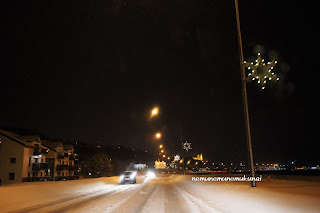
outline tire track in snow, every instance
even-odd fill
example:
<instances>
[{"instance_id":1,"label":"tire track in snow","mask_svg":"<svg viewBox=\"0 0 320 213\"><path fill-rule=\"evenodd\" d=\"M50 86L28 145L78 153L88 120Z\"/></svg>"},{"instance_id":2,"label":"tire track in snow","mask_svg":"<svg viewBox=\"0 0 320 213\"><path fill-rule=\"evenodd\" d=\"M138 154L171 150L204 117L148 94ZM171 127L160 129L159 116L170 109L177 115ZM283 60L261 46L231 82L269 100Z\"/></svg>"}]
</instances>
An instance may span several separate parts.
<instances>
[{"instance_id":1,"label":"tire track in snow","mask_svg":"<svg viewBox=\"0 0 320 213\"><path fill-rule=\"evenodd\" d=\"M131 188L132 187L128 187L120 190L116 189L100 194L93 196L91 196L83 200L77 201L70 204L66 206L67 205L63 205L59 208L55 209L51 211L45 211L47 212L54 213L73 212L82 207L89 204L89 203L97 201L106 197L107 196L113 195L119 193L120 193Z\"/></svg>"},{"instance_id":2,"label":"tire track in snow","mask_svg":"<svg viewBox=\"0 0 320 213\"><path fill-rule=\"evenodd\" d=\"M151 183L144 185L135 193L129 196L123 200L114 205L113 206L113 207L103 212L121 212L119 213L126 212L141 212L144 206L150 197L154 192L158 186L155 186L155 184L149 184Z\"/></svg>"},{"instance_id":3,"label":"tire track in snow","mask_svg":"<svg viewBox=\"0 0 320 213\"><path fill-rule=\"evenodd\" d=\"M157 185L156 188L149 197L144 203L144 204L140 210L139 212L143 213L154 212L160 213L162 212L164 213L165 211L165 201L163 185Z\"/></svg>"},{"instance_id":4,"label":"tire track in snow","mask_svg":"<svg viewBox=\"0 0 320 213\"><path fill-rule=\"evenodd\" d=\"M104 195L105 194L109 193L115 190L108 190L107 192L104 191L107 191L104 188L103 190L99 190L88 194L89 193L83 193L79 195L75 196L72 196L55 200L48 202L36 205L31 206L24 208L8 212L9 213L21 213L38 212L44 212L40 210L46 208L47 208L73 201L79 199L93 196L101 192L105 192ZM99 196L101 195L96 195ZM90 197L89 199L91 199Z\"/></svg>"},{"instance_id":5,"label":"tire track in snow","mask_svg":"<svg viewBox=\"0 0 320 213\"><path fill-rule=\"evenodd\" d=\"M212 213L222 213L225 212L221 210L208 204L203 200L199 198L194 196L186 191L180 188L179 186L175 185L176 190L185 201L186 205L190 208L190 212L197 213L197 212Z\"/></svg>"}]
</instances>

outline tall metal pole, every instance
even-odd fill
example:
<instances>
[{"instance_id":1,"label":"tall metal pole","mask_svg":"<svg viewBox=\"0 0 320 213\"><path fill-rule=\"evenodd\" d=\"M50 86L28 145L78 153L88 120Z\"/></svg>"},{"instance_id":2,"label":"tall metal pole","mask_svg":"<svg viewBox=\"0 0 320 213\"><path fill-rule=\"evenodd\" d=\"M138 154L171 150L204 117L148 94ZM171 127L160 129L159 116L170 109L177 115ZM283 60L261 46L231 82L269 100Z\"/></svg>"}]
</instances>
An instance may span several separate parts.
<instances>
[{"instance_id":1,"label":"tall metal pole","mask_svg":"<svg viewBox=\"0 0 320 213\"><path fill-rule=\"evenodd\" d=\"M242 84L242 91L244 110L245 121L246 131L247 143L250 157L251 175L253 177L255 177L254 170L253 155L252 150L251 137L249 120L248 103L247 99L246 82L245 72L244 61L242 43L241 33L240 24L239 11L238 4L238 0L235 0L236 18L237 22L238 42L239 47L240 63L241 76ZM256 187L256 183L254 180L250 183L252 187Z\"/></svg>"},{"instance_id":2,"label":"tall metal pole","mask_svg":"<svg viewBox=\"0 0 320 213\"><path fill-rule=\"evenodd\" d=\"M183 145L182 148L182 154L183 162L182 160L183 168L183 175L185 175L185 166L184 165L185 161L184 156L184 152ZM180 122L180 140L181 146L183 142L182 136L182 132L181 121Z\"/></svg>"}]
</instances>

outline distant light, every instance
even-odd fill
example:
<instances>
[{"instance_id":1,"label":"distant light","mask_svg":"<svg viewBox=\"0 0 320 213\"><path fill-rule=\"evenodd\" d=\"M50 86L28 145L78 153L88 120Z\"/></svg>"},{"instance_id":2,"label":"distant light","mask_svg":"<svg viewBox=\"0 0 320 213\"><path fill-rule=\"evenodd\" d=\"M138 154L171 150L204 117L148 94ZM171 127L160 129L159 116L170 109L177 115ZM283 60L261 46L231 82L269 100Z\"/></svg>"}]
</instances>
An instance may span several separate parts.
<instances>
[{"instance_id":1,"label":"distant light","mask_svg":"<svg viewBox=\"0 0 320 213\"><path fill-rule=\"evenodd\" d=\"M150 115L151 113L151 117L153 117L157 115L158 115L159 111L159 108L158 107L154 107L151 111Z\"/></svg>"},{"instance_id":2,"label":"distant light","mask_svg":"<svg viewBox=\"0 0 320 213\"><path fill-rule=\"evenodd\" d=\"M161 133L159 132L157 133L156 133L155 137L158 139L162 138L161 137Z\"/></svg>"},{"instance_id":3,"label":"distant light","mask_svg":"<svg viewBox=\"0 0 320 213\"><path fill-rule=\"evenodd\" d=\"M175 155L174 157L174 161L179 161L180 160L180 156L179 155Z\"/></svg>"}]
</instances>

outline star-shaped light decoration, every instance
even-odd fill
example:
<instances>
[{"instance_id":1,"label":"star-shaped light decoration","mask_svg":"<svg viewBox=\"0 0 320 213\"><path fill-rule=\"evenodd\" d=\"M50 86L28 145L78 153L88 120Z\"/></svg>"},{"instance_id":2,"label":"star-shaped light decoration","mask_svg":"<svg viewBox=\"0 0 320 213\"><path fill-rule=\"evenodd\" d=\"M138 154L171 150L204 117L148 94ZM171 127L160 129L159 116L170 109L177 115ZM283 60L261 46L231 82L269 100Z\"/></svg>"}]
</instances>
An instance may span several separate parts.
<instances>
[{"instance_id":1,"label":"star-shaped light decoration","mask_svg":"<svg viewBox=\"0 0 320 213\"><path fill-rule=\"evenodd\" d=\"M252 61L252 63L247 63L245 60L244 63L245 67L250 71L251 70L246 79L248 81L257 81L257 83L261 85L261 89L265 89L267 82L274 81L279 81L279 78L273 71L274 66L277 64L277 61L273 60L272 62L268 62L267 65L262 58L260 53L258 53L258 55L255 65Z\"/></svg>"},{"instance_id":2,"label":"star-shaped light decoration","mask_svg":"<svg viewBox=\"0 0 320 213\"><path fill-rule=\"evenodd\" d=\"M183 149L185 149L187 151L193 149L191 147L191 143L190 143L186 141L185 143L182 143Z\"/></svg>"}]
</instances>

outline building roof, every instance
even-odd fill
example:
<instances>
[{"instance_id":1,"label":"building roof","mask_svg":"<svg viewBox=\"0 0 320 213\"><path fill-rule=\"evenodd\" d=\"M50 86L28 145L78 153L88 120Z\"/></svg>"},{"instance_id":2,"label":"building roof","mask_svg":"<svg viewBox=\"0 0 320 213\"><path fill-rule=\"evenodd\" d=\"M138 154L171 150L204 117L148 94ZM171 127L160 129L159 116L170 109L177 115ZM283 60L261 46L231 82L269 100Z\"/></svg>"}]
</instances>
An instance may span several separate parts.
<instances>
[{"instance_id":1,"label":"building roof","mask_svg":"<svg viewBox=\"0 0 320 213\"><path fill-rule=\"evenodd\" d=\"M32 148L34 147L30 145L26 142L18 138L21 136L19 134L4 130L1 130L0 128L0 135L2 135L12 140L13 141L14 141L21 145L27 147Z\"/></svg>"},{"instance_id":2,"label":"building roof","mask_svg":"<svg viewBox=\"0 0 320 213\"><path fill-rule=\"evenodd\" d=\"M62 147L63 147L62 142L53 142L45 140L43 140L42 143L43 144L53 149L57 149L56 148L61 146Z\"/></svg>"},{"instance_id":3,"label":"building roof","mask_svg":"<svg viewBox=\"0 0 320 213\"><path fill-rule=\"evenodd\" d=\"M63 149L66 150L71 150L72 149L73 150L74 149L73 145L69 144L65 144L64 146L63 144Z\"/></svg>"},{"instance_id":4,"label":"building roof","mask_svg":"<svg viewBox=\"0 0 320 213\"><path fill-rule=\"evenodd\" d=\"M26 142L41 142L40 137L39 135L30 135L26 136L18 136L16 137Z\"/></svg>"}]
</instances>

